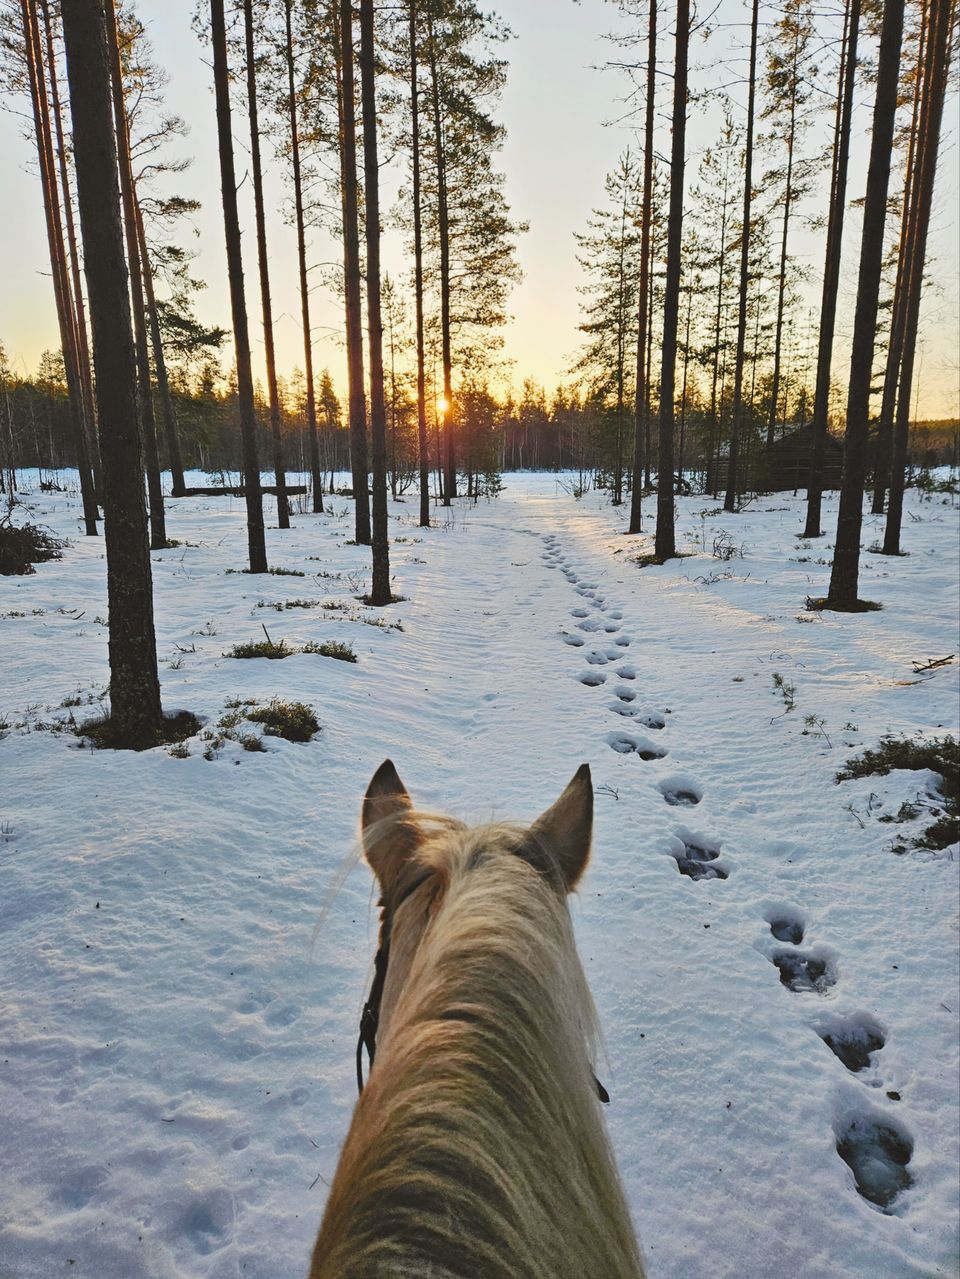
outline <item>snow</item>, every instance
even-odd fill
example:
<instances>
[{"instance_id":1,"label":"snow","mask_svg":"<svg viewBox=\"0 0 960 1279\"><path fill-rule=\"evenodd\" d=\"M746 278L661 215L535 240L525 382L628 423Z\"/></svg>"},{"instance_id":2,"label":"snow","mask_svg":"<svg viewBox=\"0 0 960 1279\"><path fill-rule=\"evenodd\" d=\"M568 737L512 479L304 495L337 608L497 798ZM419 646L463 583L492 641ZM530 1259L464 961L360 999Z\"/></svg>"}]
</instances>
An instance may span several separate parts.
<instances>
[{"instance_id":1,"label":"snow","mask_svg":"<svg viewBox=\"0 0 960 1279\"><path fill-rule=\"evenodd\" d=\"M369 871L357 865L330 900L355 839L361 794L375 767L390 755L418 804L473 820L536 817L584 760L591 764L598 801L593 861L572 906L579 945L606 1035L607 1120L651 1279L804 1279L955 1275L958 1258L958 851L893 853L925 823L886 824L905 800L933 803L932 775L908 772L835 783L836 770L887 732L957 732L958 662L917 676L911 664L957 652L958 507L908 493L904 559L864 553L861 594L885 606L867 615L807 614L803 598L826 591L829 538L802 543L802 498L776 494L731 517L702 496L679 500L678 543L691 557L640 570L631 559L647 540L624 537L625 515L593 493L576 502L554 475L510 475L497 501L437 511L436 528L416 528L417 498L391 504L396 604L379 613L356 602L368 582L368 549L352 546L352 511L337 497L326 516L296 515L290 532L268 529L269 562L308 576L244 576L242 499L171 500L167 530L184 545L152 554L164 708L193 710L213 730L233 699L297 699L313 705L323 729L308 745L267 738L261 754L228 739L210 760L192 739L189 758L94 751L42 726L94 712L107 681L103 541L80 537L76 495L34 492L16 512L71 538L63 558L24 578L0 578L0 874L0 1114L0 1276L21 1279L64 1273L91 1279L285 1279L303 1274L355 1097L353 1045L377 930ZM305 653L277 661L223 657L232 644L262 638L262 623L275 641L339 640L354 646L356 665ZM721 529L746 553L724 564L710 554ZM826 1035L869 1062L854 1074L825 1042ZM857 1193L854 1171L880 1197L894 1195L886 1209ZM260 606L297 599L319 602L282 611ZM791 712L772 675L795 687ZM882 532L867 515L864 546Z\"/></svg>"}]
</instances>

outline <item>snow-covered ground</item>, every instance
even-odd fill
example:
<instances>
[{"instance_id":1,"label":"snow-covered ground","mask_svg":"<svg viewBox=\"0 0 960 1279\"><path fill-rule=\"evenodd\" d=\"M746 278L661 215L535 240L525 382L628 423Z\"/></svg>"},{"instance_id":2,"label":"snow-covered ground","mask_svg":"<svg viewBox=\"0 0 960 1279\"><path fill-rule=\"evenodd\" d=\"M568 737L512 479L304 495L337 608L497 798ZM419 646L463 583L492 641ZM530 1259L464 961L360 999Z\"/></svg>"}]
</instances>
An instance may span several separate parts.
<instances>
[{"instance_id":1,"label":"snow-covered ground","mask_svg":"<svg viewBox=\"0 0 960 1279\"><path fill-rule=\"evenodd\" d=\"M317 930L321 910L355 837L360 798L373 769L390 755L418 803L473 820L536 817L586 759L598 790L592 865L572 906L578 941L605 1030L608 1058L597 1070L613 1097L606 1114L651 1279L840 1279L955 1275L958 1263L958 852L891 852L925 823L885 824L905 800L929 802L930 775L905 772L836 784L836 770L886 732L956 732L959 663L916 675L911 664L957 652L958 506L909 494L901 560L864 553L861 593L885 609L858 616L805 613L804 597L825 592L830 538L801 543L802 499L779 494L730 517L703 496L680 501L679 542L693 556L640 570L623 518L594 493L577 502L555 476L510 475L498 501L438 512L435 529L416 528L417 496L391 506L396 605L379 613L356 602L368 582L368 550L354 546L347 500L267 534L270 563L307 576L241 576L246 548L241 499L171 500L167 528L182 546L153 554L164 707L194 711L213 730L234 699L296 698L314 706L323 728L308 745L268 738L262 754L228 740L212 760L194 739L188 757L94 751L41 725L87 713L107 682L103 541L79 537L76 497L35 492L16 513L71 537L63 558L24 578L0 578L0 877L0 1277L82 1279L292 1279L303 1274L355 1097L353 1045L377 930L368 870L355 867ZM885 1212L859 1195L838 1141L883 1172L883 1143L903 1160L910 1181ZM225 658L233 643L262 638L262 623L275 641L341 640L354 646L356 665L306 653L277 661ZM826 1044L821 1034L875 1051L855 1073ZM726 563L711 554L721 530L744 552ZM679 874L686 857L727 878ZM864 546L883 534L868 515Z\"/></svg>"}]
</instances>

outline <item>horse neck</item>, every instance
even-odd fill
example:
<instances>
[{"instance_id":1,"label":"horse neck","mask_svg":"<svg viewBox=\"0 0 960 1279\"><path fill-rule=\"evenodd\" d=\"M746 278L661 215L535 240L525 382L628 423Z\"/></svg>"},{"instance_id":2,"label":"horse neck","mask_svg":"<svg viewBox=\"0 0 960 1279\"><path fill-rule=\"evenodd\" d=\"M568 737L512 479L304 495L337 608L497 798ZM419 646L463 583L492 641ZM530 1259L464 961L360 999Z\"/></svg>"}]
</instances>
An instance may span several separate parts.
<instances>
[{"instance_id":1,"label":"horse neck","mask_svg":"<svg viewBox=\"0 0 960 1279\"><path fill-rule=\"evenodd\" d=\"M330 1239L340 1231L339 1265L351 1256L363 1257L354 1270L315 1270L314 1275L383 1273L384 1221L391 1222L386 1236L410 1241L412 1263L436 1267L428 1273L542 1277L592 1273L634 1278L641 1273L631 1226L597 1104L585 1035L592 1033L594 1013L574 945L566 906L546 884L517 867L493 884L480 872L453 881L438 914L424 935L356 1112L331 1195L317 1253L331 1220Z\"/></svg>"}]
</instances>

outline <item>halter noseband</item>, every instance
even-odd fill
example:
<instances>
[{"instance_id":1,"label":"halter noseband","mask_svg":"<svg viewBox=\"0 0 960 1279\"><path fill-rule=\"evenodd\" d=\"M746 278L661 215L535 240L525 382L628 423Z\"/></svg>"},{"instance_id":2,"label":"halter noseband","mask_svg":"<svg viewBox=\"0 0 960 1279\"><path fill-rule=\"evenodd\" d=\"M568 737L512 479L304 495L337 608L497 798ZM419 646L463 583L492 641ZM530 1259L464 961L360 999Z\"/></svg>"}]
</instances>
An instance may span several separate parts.
<instances>
[{"instance_id":1,"label":"halter noseband","mask_svg":"<svg viewBox=\"0 0 960 1279\"><path fill-rule=\"evenodd\" d=\"M396 911L435 871L426 871L411 882L404 890L394 904L383 906L379 943L374 962L374 977L369 996L365 1002L361 1014L356 1054L356 1063L358 1094L362 1094L364 1085L363 1070L363 1049L366 1047L370 1068L374 1062L380 1010L389 960L393 918ZM597 1077L591 1072L599 1100L607 1105L610 1100L609 1094Z\"/></svg>"}]
</instances>

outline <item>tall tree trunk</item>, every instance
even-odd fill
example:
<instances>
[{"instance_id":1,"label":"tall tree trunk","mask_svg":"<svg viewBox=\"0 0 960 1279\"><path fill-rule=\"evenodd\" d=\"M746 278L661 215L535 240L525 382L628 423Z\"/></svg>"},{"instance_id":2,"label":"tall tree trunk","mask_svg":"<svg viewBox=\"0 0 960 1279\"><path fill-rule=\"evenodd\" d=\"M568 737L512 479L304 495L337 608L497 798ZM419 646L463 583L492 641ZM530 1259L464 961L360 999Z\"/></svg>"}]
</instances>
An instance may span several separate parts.
<instances>
[{"instance_id":1,"label":"tall tree trunk","mask_svg":"<svg viewBox=\"0 0 960 1279\"><path fill-rule=\"evenodd\" d=\"M770 391L770 415L767 419L767 449L772 445L777 423L777 409L780 402L780 375L781 349L784 342L784 309L786 301L786 248L790 233L790 212L793 207L794 186L794 152L796 144L796 94L798 90L798 52L799 26L794 31L794 59L791 71L790 104L790 126L787 130L786 155L786 190L784 194L784 229L780 241L780 273L777 280L777 318L775 335L773 339L773 372Z\"/></svg>"},{"instance_id":2,"label":"tall tree trunk","mask_svg":"<svg viewBox=\"0 0 960 1279\"><path fill-rule=\"evenodd\" d=\"M372 492L372 584L369 602L376 607L391 603L389 555L388 516L386 482L386 419L384 393L383 332L381 308L379 180L376 113L374 8L373 0L360 0L360 63L364 167L366 266L371 436Z\"/></svg>"},{"instance_id":3,"label":"tall tree trunk","mask_svg":"<svg viewBox=\"0 0 960 1279\"><path fill-rule=\"evenodd\" d=\"M847 401L843 473L835 548L827 602L830 607L843 610L856 610L868 427L868 416L883 249L883 238L896 107L904 6L904 0L886 0L884 7L862 235L859 276Z\"/></svg>"},{"instance_id":4,"label":"tall tree trunk","mask_svg":"<svg viewBox=\"0 0 960 1279\"><path fill-rule=\"evenodd\" d=\"M929 68L923 66L928 24L929 3L922 4L921 25L914 81L914 95L905 176L898 258L880 413L877 427L872 514L882 514L890 472L898 382L902 362L906 319L909 266L913 245L910 233L914 211L916 166L919 129L919 115L923 99L922 89Z\"/></svg>"},{"instance_id":5,"label":"tall tree trunk","mask_svg":"<svg viewBox=\"0 0 960 1279\"><path fill-rule=\"evenodd\" d=\"M625 371L628 316L625 304L625 274L627 203L628 189L625 181L622 204L618 274L617 336L617 367L616 371L617 393L616 418L616 454L612 505L621 505L623 500L624 442Z\"/></svg>"},{"instance_id":6,"label":"tall tree trunk","mask_svg":"<svg viewBox=\"0 0 960 1279\"><path fill-rule=\"evenodd\" d=\"M917 148L918 155L917 174L913 184L915 213L908 234L911 251L909 258L902 360L893 444L889 504L883 548L884 554L899 555L905 470L914 364L928 233L935 183L943 109L947 89L952 34L955 22L956 0L931 0L928 10L929 33L925 83Z\"/></svg>"},{"instance_id":7,"label":"tall tree trunk","mask_svg":"<svg viewBox=\"0 0 960 1279\"><path fill-rule=\"evenodd\" d=\"M660 402L657 520L654 554L662 561L675 556L674 447L676 354L682 255L682 239L689 34L689 0L677 0L676 24L670 196L666 273L664 297Z\"/></svg>"},{"instance_id":8,"label":"tall tree trunk","mask_svg":"<svg viewBox=\"0 0 960 1279\"><path fill-rule=\"evenodd\" d=\"M426 416L426 384L424 332L423 268L420 150L417 32L417 0L411 0L409 20L410 44L411 134L413 174L412 181L413 226L414 232L414 271L416 326L417 392L417 419L420 486L420 527L430 527L429 456Z\"/></svg>"},{"instance_id":9,"label":"tall tree trunk","mask_svg":"<svg viewBox=\"0 0 960 1279\"><path fill-rule=\"evenodd\" d=\"M647 435L649 430L649 387L646 375L646 352L647 340L653 161L653 140L655 117L656 42L657 36L657 0L649 0L648 43L645 125L643 190L641 216L640 275L638 293L638 323L636 357L635 433L630 522L628 533L639 533L642 528L642 498Z\"/></svg>"},{"instance_id":10,"label":"tall tree trunk","mask_svg":"<svg viewBox=\"0 0 960 1279\"><path fill-rule=\"evenodd\" d=\"M51 269L67 384L71 419L79 474L86 535L96 536L99 515L94 488L85 417L84 398L77 354L76 321L67 270L53 152L41 46L35 11L30 0L21 0L21 5L28 76L30 87Z\"/></svg>"},{"instance_id":11,"label":"tall tree trunk","mask_svg":"<svg viewBox=\"0 0 960 1279\"><path fill-rule=\"evenodd\" d=\"M293 45L292 14L294 0L285 0L285 54L287 67L291 148L294 186L302 324L304 345L304 358L308 441L313 495L312 504L314 513L323 513L323 481L320 465L313 369L312 330L311 326L302 188L299 129ZM264 278L261 271L261 291Z\"/></svg>"},{"instance_id":12,"label":"tall tree trunk","mask_svg":"<svg viewBox=\"0 0 960 1279\"><path fill-rule=\"evenodd\" d=\"M755 116L757 47L759 19L759 0L753 0L752 12L747 124L744 166L744 185L740 269L738 322L727 480L724 509L731 512L736 510L740 482L739 465L743 411L743 386L749 282L749 260L751 233L753 147Z\"/></svg>"},{"instance_id":13,"label":"tall tree trunk","mask_svg":"<svg viewBox=\"0 0 960 1279\"><path fill-rule=\"evenodd\" d=\"M113 80L114 117L117 140L120 186L129 270L140 405L140 419L145 451L150 514L151 549L163 549L167 543L164 508L151 381L143 286L143 275L136 224L128 123L124 98L121 60L114 0L105 0L105 11Z\"/></svg>"},{"instance_id":14,"label":"tall tree trunk","mask_svg":"<svg viewBox=\"0 0 960 1279\"><path fill-rule=\"evenodd\" d=\"M687 306L685 324L685 330L681 400L677 468L677 473L681 481L683 480L688 378L692 313L693 289L689 288L687 292Z\"/></svg>"},{"instance_id":15,"label":"tall tree trunk","mask_svg":"<svg viewBox=\"0 0 960 1279\"><path fill-rule=\"evenodd\" d=\"M153 614L152 581L143 480L143 461L137 411L137 379L117 180L117 155L111 115L111 87L103 0L73 0L62 6L79 208L90 314L103 466L107 574L111 718L119 742L128 747L151 747L160 735L162 720Z\"/></svg>"},{"instance_id":16,"label":"tall tree trunk","mask_svg":"<svg viewBox=\"0 0 960 1279\"><path fill-rule=\"evenodd\" d=\"M650 394L653 378L653 346L654 328L653 324L655 297L655 291L651 284L648 290L649 295L646 328L646 361L645 384L647 396L646 412L644 416L644 486L648 489L652 488L651 467L652 450L651 445L652 416L650 404ZM654 244L651 238L648 268L648 279L652 280L654 256Z\"/></svg>"},{"instance_id":17,"label":"tall tree trunk","mask_svg":"<svg viewBox=\"0 0 960 1279\"><path fill-rule=\"evenodd\" d=\"M102 494L102 476L96 420L96 411L81 273L63 127L53 30L48 1L41 0L47 56L47 69L51 94L51 106L56 136L56 148L72 281L78 370L83 394L87 446L91 464L96 495Z\"/></svg>"},{"instance_id":18,"label":"tall tree trunk","mask_svg":"<svg viewBox=\"0 0 960 1279\"><path fill-rule=\"evenodd\" d=\"M148 249L142 212L136 190L134 185L133 197L134 211L143 278L146 306L158 393L163 417L164 433L171 472L171 488L173 496L177 497L185 495L185 481L177 423L170 389L154 288L153 274Z\"/></svg>"},{"instance_id":19,"label":"tall tree trunk","mask_svg":"<svg viewBox=\"0 0 960 1279\"><path fill-rule=\"evenodd\" d=\"M243 448L244 480L248 535L249 570L252 574L268 572L257 443L251 358L243 272L232 134L224 6L224 0L211 0L211 31L214 59L214 73L223 213L236 359L239 412Z\"/></svg>"},{"instance_id":20,"label":"tall tree trunk","mask_svg":"<svg viewBox=\"0 0 960 1279\"><path fill-rule=\"evenodd\" d=\"M810 538L821 536L823 476L829 402L832 358L840 273L852 112L856 73L858 36L861 9L860 0L848 0L847 26L839 78L833 158L833 172L820 317L814 404L811 427L811 453L808 476L807 513L803 537Z\"/></svg>"},{"instance_id":21,"label":"tall tree trunk","mask_svg":"<svg viewBox=\"0 0 960 1279\"><path fill-rule=\"evenodd\" d=\"M278 526L288 530L290 522L283 458L280 403L277 383L272 308L268 261L257 99L253 9L252 0L244 0L245 49L249 123L250 127L258 260L273 457L277 494ZM314 402L312 434L316 438L316 415ZM307 374L308 386L313 387L312 366ZM318 455L316 473L320 475Z\"/></svg>"},{"instance_id":22,"label":"tall tree trunk","mask_svg":"<svg viewBox=\"0 0 960 1279\"><path fill-rule=\"evenodd\" d=\"M790 121L788 131L786 180L779 274L770 408L767 429L767 448L773 445L778 411L781 369L781 356L786 289L789 226L792 203L792 179L796 134L796 113L798 86L797 48L799 39L799 27L796 27L794 41L794 56L791 73Z\"/></svg>"},{"instance_id":23,"label":"tall tree trunk","mask_svg":"<svg viewBox=\"0 0 960 1279\"><path fill-rule=\"evenodd\" d=\"M431 75L434 133L436 154L439 252L440 264L441 352L443 371L443 429L444 445L443 468L443 506L450 506L452 498L456 496L456 473L455 416L453 410L450 284L449 220L446 175L445 141L443 134L439 75L432 24L429 28L429 56Z\"/></svg>"},{"instance_id":24,"label":"tall tree trunk","mask_svg":"<svg viewBox=\"0 0 960 1279\"><path fill-rule=\"evenodd\" d=\"M367 429L363 358L359 232L353 38L353 14L351 0L339 0L340 64L340 144L348 379L348 395L352 469L355 500L355 538L358 544L368 545L372 542L368 485Z\"/></svg>"},{"instance_id":25,"label":"tall tree trunk","mask_svg":"<svg viewBox=\"0 0 960 1279\"><path fill-rule=\"evenodd\" d=\"M705 488L716 489L719 467L715 466L712 487L710 483L710 463L713 458L719 459L721 432L723 384L720 382L720 402L718 406L718 382L720 371L721 331L725 335L725 329L722 325L727 246L728 186L729 152L725 164L719 260L718 265L717 302L714 330L714 348L711 395L711 426L708 439L705 469Z\"/></svg>"}]
</instances>

